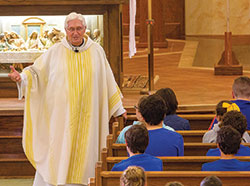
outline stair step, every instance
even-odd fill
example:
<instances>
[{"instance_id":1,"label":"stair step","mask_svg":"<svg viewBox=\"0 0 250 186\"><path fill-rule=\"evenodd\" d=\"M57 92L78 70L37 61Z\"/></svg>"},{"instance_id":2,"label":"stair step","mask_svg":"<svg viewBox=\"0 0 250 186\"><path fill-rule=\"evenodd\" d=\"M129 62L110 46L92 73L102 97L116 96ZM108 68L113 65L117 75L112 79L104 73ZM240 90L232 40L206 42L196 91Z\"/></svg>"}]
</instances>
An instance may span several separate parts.
<instances>
[{"instance_id":1,"label":"stair step","mask_svg":"<svg viewBox=\"0 0 250 186\"><path fill-rule=\"evenodd\" d=\"M35 170L34 168L27 159L25 155L25 154L20 153L22 154L0 154L0 178L22 178L33 177L35 174Z\"/></svg>"},{"instance_id":2,"label":"stair step","mask_svg":"<svg viewBox=\"0 0 250 186\"><path fill-rule=\"evenodd\" d=\"M7 99L1 99L0 97L0 131L5 131L15 129L22 130L23 124L24 102L22 99L21 101L16 99L11 98Z\"/></svg>"},{"instance_id":3,"label":"stair step","mask_svg":"<svg viewBox=\"0 0 250 186\"><path fill-rule=\"evenodd\" d=\"M22 138L21 134L19 134L15 136L13 136L13 133L9 135L7 134L1 135L0 138L0 154L5 154L24 153L22 146Z\"/></svg>"},{"instance_id":4,"label":"stair step","mask_svg":"<svg viewBox=\"0 0 250 186\"><path fill-rule=\"evenodd\" d=\"M0 99L0 156L0 178L33 178L35 174L35 170L26 157L23 150L22 145L22 138L23 118L23 114L24 100L19 101L17 98ZM1 95L1 88L0 93Z\"/></svg>"},{"instance_id":5,"label":"stair step","mask_svg":"<svg viewBox=\"0 0 250 186\"><path fill-rule=\"evenodd\" d=\"M0 138L21 138L22 136L22 128L21 130L19 129L10 129L6 131L0 130Z\"/></svg>"},{"instance_id":6,"label":"stair step","mask_svg":"<svg viewBox=\"0 0 250 186\"><path fill-rule=\"evenodd\" d=\"M16 83L11 81L10 78L6 77L1 77L0 80L0 98L17 98L17 90Z\"/></svg>"},{"instance_id":7,"label":"stair step","mask_svg":"<svg viewBox=\"0 0 250 186\"><path fill-rule=\"evenodd\" d=\"M19 116L15 115L0 115L0 130L4 130L7 131L9 129L22 129L23 125L23 115Z\"/></svg>"}]
</instances>

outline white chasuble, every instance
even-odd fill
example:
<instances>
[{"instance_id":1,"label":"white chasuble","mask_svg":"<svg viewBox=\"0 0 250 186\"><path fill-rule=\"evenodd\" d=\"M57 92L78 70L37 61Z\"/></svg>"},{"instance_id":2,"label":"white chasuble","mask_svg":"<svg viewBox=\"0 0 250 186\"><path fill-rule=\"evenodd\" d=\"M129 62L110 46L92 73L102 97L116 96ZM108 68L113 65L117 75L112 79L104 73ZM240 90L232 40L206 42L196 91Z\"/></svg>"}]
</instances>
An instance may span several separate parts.
<instances>
[{"instance_id":1,"label":"white chasuble","mask_svg":"<svg viewBox=\"0 0 250 186\"><path fill-rule=\"evenodd\" d=\"M25 96L25 106L23 136L23 146L26 156L42 177L44 181L52 185L77 184L87 184L88 177L94 177L95 164L98 160L101 148L106 147L106 137L108 134L108 125L109 119L122 105L121 98L122 96L113 76L112 72L103 50L98 44L94 43L91 39L86 37L84 45L77 54L72 50L65 38L61 42L54 45L48 51L38 58L32 66L25 68L23 72L25 79L21 86L19 97Z\"/></svg>"}]
</instances>

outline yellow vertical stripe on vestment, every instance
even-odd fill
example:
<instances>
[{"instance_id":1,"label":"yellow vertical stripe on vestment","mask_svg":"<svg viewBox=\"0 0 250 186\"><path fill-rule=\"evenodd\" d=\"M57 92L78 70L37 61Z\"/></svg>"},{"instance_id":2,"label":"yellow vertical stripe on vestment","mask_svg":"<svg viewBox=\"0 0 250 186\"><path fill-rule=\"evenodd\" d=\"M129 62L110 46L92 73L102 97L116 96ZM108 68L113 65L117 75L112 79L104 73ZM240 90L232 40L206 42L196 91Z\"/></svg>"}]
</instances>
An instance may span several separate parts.
<instances>
[{"instance_id":1,"label":"yellow vertical stripe on vestment","mask_svg":"<svg viewBox=\"0 0 250 186\"><path fill-rule=\"evenodd\" d=\"M119 87L117 85L116 89L117 89L115 93L110 97L112 98L109 98L109 110L112 110L115 105L121 100L120 94L121 94Z\"/></svg>"},{"instance_id":2,"label":"yellow vertical stripe on vestment","mask_svg":"<svg viewBox=\"0 0 250 186\"><path fill-rule=\"evenodd\" d=\"M25 135L24 137L25 149L26 155L29 160L34 167L36 168L36 165L34 161L33 141L33 130L31 117L30 106L30 100L32 84L32 77L31 72L27 70L28 71L24 71L27 77L28 85L27 83L26 95L25 100L26 98L25 105L26 123L26 130L24 134Z\"/></svg>"},{"instance_id":3,"label":"yellow vertical stripe on vestment","mask_svg":"<svg viewBox=\"0 0 250 186\"><path fill-rule=\"evenodd\" d=\"M90 49L83 52L77 53L67 49L67 57L68 81L69 93L70 115L70 123L71 145L71 155L67 180L67 183L81 183L85 171L84 166L87 160L85 158L86 153L87 149L89 131L90 125L92 105L93 77L92 72L93 74L91 58Z\"/></svg>"}]
</instances>

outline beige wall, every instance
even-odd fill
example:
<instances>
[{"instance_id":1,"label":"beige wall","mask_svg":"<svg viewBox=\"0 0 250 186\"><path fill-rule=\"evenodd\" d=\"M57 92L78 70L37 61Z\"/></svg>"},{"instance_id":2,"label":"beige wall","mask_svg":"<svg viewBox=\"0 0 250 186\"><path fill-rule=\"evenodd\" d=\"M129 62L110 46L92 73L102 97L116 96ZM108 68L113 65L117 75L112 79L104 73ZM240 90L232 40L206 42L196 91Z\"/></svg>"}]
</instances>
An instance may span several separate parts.
<instances>
[{"instance_id":1,"label":"beige wall","mask_svg":"<svg viewBox=\"0 0 250 186\"><path fill-rule=\"evenodd\" d=\"M185 7L186 35L222 35L226 30L226 14L227 0L185 0ZM250 34L250 0L230 0L230 31L235 35L246 35Z\"/></svg>"}]
</instances>

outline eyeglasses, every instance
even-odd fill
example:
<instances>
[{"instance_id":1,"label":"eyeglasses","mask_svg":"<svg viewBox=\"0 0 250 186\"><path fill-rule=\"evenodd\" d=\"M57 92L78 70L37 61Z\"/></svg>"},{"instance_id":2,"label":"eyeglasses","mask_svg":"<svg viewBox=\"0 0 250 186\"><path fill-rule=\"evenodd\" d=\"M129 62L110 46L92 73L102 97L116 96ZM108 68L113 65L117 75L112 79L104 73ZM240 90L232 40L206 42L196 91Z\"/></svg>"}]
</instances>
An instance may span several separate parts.
<instances>
[{"instance_id":1,"label":"eyeglasses","mask_svg":"<svg viewBox=\"0 0 250 186\"><path fill-rule=\"evenodd\" d=\"M135 104L134 107L135 109L139 109Z\"/></svg>"},{"instance_id":2,"label":"eyeglasses","mask_svg":"<svg viewBox=\"0 0 250 186\"><path fill-rule=\"evenodd\" d=\"M75 27L77 28L73 27L71 27L66 29L70 32L78 31L77 32L83 31L84 27Z\"/></svg>"}]
</instances>

